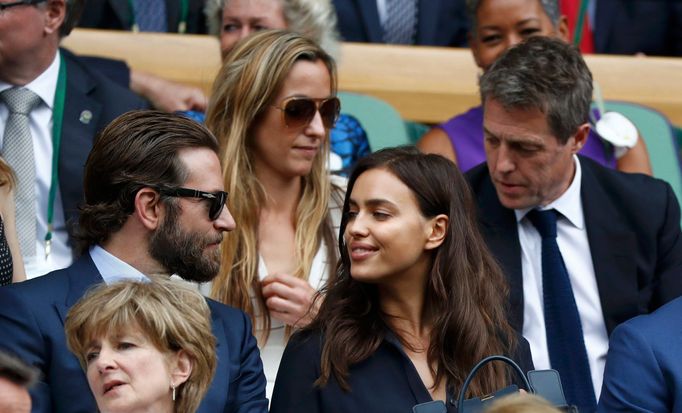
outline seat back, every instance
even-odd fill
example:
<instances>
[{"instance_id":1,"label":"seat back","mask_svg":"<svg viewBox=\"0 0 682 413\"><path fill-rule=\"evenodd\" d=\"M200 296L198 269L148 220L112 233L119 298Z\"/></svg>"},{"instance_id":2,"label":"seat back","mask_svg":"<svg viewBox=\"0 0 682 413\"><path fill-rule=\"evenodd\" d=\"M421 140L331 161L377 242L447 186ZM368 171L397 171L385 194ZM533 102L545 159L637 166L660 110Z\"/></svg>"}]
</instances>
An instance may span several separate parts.
<instances>
[{"instance_id":1,"label":"seat back","mask_svg":"<svg viewBox=\"0 0 682 413\"><path fill-rule=\"evenodd\" d=\"M654 177L661 178L671 185L680 203L682 204L682 171L680 167L679 149L673 128L667 117L655 110L635 103L614 101L605 101L605 110L619 112L632 121L638 129L647 147L652 167Z\"/></svg>"},{"instance_id":2,"label":"seat back","mask_svg":"<svg viewBox=\"0 0 682 413\"><path fill-rule=\"evenodd\" d=\"M408 133L402 118L395 108L383 100L371 96L344 92L339 92L338 96L341 101L341 112L354 116L366 131L371 151L376 151L383 148L411 144Z\"/></svg>"}]
</instances>

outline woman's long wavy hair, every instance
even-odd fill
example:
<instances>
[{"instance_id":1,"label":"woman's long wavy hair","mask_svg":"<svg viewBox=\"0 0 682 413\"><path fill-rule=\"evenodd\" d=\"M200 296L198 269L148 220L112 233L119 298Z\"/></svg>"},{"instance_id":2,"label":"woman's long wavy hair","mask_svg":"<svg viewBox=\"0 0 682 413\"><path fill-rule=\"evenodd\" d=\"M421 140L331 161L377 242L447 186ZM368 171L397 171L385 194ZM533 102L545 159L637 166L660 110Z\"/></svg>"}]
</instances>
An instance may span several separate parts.
<instances>
[{"instance_id":1,"label":"woman's long wavy hair","mask_svg":"<svg viewBox=\"0 0 682 413\"><path fill-rule=\"evenodd\" d=\"M206 119L207 126L217 136L220 143L224 177L226 190L235 196L231 198L230 210L238 226L236 230L226 234L222 246L222 263L220 272L213 282L211 296L220 301L242 309L250 315L254 324L264 331L261 343L266 342L271 323L268 311L262 310L260 320L255 320L255 309L250 297L250 290L255 293L261 309L265 308L258 272L258 233L260 209L268 196L255 174L251 141L253 130L280 91L294 64L299 61L323 62L329 71L332 87L331 94L336 94L337 75L334 60L311 40L291 32L278 30L261 32L241 41L226 58L214 83ZM321 242L325 242L335 263L335 237L327 207L333 189L326 171L325 162L329 155L328 131L321 151L315 159L310 173L302 178L302 192L295 214L295 245L297 268L292 275L306 280Z\"/></svg>"},{"instance_id":2,"label":"woman's long wavy hair","mask_svg":"<svg viewBox=\"0 0 682 413\"><path fill-rule=\"evenodd\" d=\"M350 176L344 204L339 239L340 260L335 279L327 284L324 300L315 319L306 329L322 331L325 337L321 356L321 375L316 383L323 387L332 375L343 389L350 390L348 383L349 368L371 356L380 346L389 328L388 316L382 312L376 285L355 281L351 275L351 263L343 235L348 222L349 200L358 177L368 170L383 169L396 176L411 190L424 217L429 218L443 213L449 217L447 235L443 243L433 252L430 272L426 288L423 313L432 327L427 355L437 387L444 379L449 389L460 389L469 371L479 361L489 355L510 354L516 346L514 333L507 320L505 306L508 290L504 276L488 250L478 230L473 199L467 183L455 165L439 155L423 154L413 148L393 148L377 152L360 160ZM489 365L480 371L469 387L471 394L484 395L507 385L508 377L503 366ZM404 345L409 345L396 333Z\"/></svg>"}]
</instances>

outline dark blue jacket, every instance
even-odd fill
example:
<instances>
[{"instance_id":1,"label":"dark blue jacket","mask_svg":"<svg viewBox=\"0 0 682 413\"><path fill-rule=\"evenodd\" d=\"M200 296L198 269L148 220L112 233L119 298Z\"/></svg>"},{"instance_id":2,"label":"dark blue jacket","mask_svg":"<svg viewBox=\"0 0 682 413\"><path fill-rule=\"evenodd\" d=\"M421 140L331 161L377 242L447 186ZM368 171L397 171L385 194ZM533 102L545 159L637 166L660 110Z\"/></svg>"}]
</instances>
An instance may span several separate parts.
<instances>
[{"instance_id":1,"label":"dark blue jacket","mask_svg":"<svg viewBox=\"0 0 682 413\"><path fill-rule=\"evenodd\" d=\"M85 254L71 266L28 281L0 288L0 349L15 354L28 363L41 370L43 377L31 390L33 413L91 413L96 411L96 405L84 373L77 359L67 348L64 330L64 320L69 310L88 289L103 281L89 254ZM253 336L249 319L243 312L207 299L211 312L213 333L217 340L217 368L212 384L198 411L202 413L266 413L268 405L265 395L265 379L257 343Z\"/></svg>"}]
</instances>

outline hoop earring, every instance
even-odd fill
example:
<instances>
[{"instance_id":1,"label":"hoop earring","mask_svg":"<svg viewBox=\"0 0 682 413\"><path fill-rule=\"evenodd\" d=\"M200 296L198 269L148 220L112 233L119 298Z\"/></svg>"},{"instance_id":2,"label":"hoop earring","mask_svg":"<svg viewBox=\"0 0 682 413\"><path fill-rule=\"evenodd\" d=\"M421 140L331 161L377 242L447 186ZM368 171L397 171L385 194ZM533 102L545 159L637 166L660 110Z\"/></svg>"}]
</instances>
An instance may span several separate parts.
<instances>
[{"instance_id":1,"label":"hoop earring","mask_svg":"<svg viewBox=\"0 0 682 413\"><path fill-rule=\"evenodd\" d=\"M172 394L172 401L176 401L176 386L172 383L171 382Z\"/></svg>"}]
</instances>

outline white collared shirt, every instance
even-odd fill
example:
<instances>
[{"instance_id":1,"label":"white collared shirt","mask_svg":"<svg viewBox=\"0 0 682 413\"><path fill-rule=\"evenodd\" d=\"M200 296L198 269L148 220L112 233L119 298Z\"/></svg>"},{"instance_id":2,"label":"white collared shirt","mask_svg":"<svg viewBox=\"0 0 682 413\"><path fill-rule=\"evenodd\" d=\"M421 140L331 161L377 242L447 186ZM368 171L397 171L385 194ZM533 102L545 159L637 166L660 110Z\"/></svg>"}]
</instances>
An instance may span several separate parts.
<instances>
[{"instance_id":1,"label":"white collared shirt","mask_svg":"<svg viewBox=\"0 0 682 413\"><path fill-rule=\"evenodd\" d=\"M568 272L573 292L580 317L595 394L598 400L601 389L605 361L608 348L608 334L606 328L586 230L581 197L581 167L578 158L574 156L574 161L576 168L573 180L569 187L558 199L541 209L556 209L561 215L557 221L557 241ZM515 211L522 256L522 267L524 298L524 313L523 336L529 341L535 369L546 369L551 368L546 337L543 304L543 292L541 254L541 237L530 221L525 217L531 208Z\"/></svg>"},{"instance_id":2,"label":"white collared shirt","mask_svg":"<svg viewBox=\"0 0 682 413\"><path fill-rule=\"evenodd\" d=\"M386 21L387 15L387 9L386 0L376 0L377 5L377 9L379 17L379 21L382 27L384 27Z\"/></svg>"},{"instance_id":3,"label":"white collared shirt","mask_svg":"<svg viewBox=\"0 0 682 413\"><path fill-rule=\"evenodd\" d=\"M45 238L47 231L47 215L49 196L52 174L52 161L53 147L52 142L53 108L60 63L59 53L57 53L51 65L39 76L24 87L35 93L41 98L41 103L29 114L29 125L33 141L34 156L36 168L36 180L35 184L37 221L36 230L36 255L32 257L24 257L24 261L27 278L33 278L51 271L69 266L73 260L71 248L67 245L68 239L60 191L58 185L54 204L53 231L51 254L45 259ZM0 148L3 143L5 126L9 115L9 111L4 103L0 103ZM0 81L0 92L14 86Z\"/></svg>"},{"instance_id":4,"label":"white collared shirt","mask_svg":"<svg viewBox=\"0 0 682 413\"><path fill-rule=\"evenodd\" d=\"M121 260L108 252L99 245L95 245L88 250L95 266L106 284L110 284L122 281L133 281L148 282L150 279L129 264Z\"/></svg>"}]
</instances>

